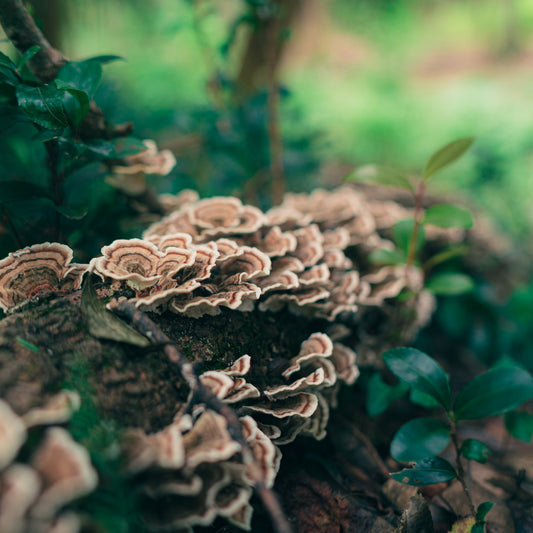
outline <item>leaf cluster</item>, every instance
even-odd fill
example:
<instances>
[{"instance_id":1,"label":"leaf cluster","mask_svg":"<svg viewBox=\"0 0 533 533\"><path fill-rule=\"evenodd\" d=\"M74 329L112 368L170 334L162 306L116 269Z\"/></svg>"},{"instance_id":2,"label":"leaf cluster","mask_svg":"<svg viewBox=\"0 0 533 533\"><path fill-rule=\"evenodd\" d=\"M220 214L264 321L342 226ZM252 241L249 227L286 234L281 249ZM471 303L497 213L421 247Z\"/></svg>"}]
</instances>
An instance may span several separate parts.
<instances>
[{"instance_id":1,"label":"leaf cluster","mask_svg":"<svg viewBox=\"0 0 533 533\"><path fill-rule=\"evenodd\" d=\"M457 434L457 425L462 422L506 413L509 418L507 425L517 435L526 437L527 427L531 431L531 416L526 413L512 411L533 398L533 377L527 370L515 365L505 365L493 368L474 378L452 397L449 377L439 364L428 355L414 348L396 348L382 355L386 365L405 387L417 392L420 398L430 398L433 405L441 409L440 417L423 417L412 419L401 426L391 442L390 453L395 460L402 463L412 463L412 466L391 474L392 478L402 483L417 486L421 486L448 481L462 476L462 468L459 463L456 467L439 455L451 442L456 449L458 462L463 459L485 463L490 455L490 449L486 444L476 439L466 439L459 445ZM476 524L483 524L486 515L490 509L488 502L477 509Z\"/></svg>"},{"instance_id":2,"label":"leaf cluster","mask_svg":"<svg viewBox=\"0 0 533 533\"><path fill-rule=\"evenodd\" d=\"M415 205L414 218L397 221L392 230L392 238L397 247L392 250L377 250L370 255L371 262L383 265L416 264L422 268L426 275L425 288L438 295L457 295L471 291L474 286L472 279L460 272L446 271L428 276L429 272L436 266L464 253L465 248L461 246L450 247L427 259L422 263L418 260L425 241L425 226L432 226L444 229L454 228L467 229L474 227L471 213L463 207L449 203L442 203L433 205L426 209L422 208L423 198L429 182L438 174L465 154L475 140L471 137L453 141L435 152L428 160L418 178L413 178L393 169L374 165L370 165L359 168L344 178L346 180L400 188L408 192L413 198Z\"/></svg>"},{"instance_id":3,"label":"leaf cluster","mask_svg":"<svg viewBox=\"0 0 533 533\"><path fill-rule=\"evenodd\" d=\"M0 150L6 153L6 158L0 165L3 175L0 179L0 217L4 218L18 247L40 240L59 240L62 232L57 226L54 235L49 212L54 210L62 217L73 220L83 219L92 205L85 194L73 194L80 171L94 163L120 159L146 148L138 139L126 137L120 139L86 138L84 121L91 112L92 102L102 79L103 65L122 58L115 56L99 56L80 61L69 62L62 66L54 80L46 84L39 82L27 69L26 64L40 48L32 46L16 63L0 52L0 99L1 127L10 134L2 139ZM30 231L27 219L33 217L41 227L28 243ZM66 226L70 233L79 231L81 225L69 222ZM95 177L101 174L93 171Z\"/></svg>"}]
</instances>

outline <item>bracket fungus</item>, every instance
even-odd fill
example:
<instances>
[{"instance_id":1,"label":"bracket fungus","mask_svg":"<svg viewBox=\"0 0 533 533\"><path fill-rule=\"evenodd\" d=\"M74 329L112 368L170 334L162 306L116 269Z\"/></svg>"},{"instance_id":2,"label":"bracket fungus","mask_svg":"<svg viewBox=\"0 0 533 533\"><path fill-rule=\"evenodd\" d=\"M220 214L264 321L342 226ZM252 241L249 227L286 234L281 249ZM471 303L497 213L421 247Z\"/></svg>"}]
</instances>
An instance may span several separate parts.
<instances>
[{"instance_id":1,"label":"bracket fungus","mask_svg":"<svg viewBox=\"0 0 533 533\"><path fill-rule=\"evenodd\" d=\"M49 292L62 293L67 293L79 288L81 284L81 278L87 267L87 265L71 264L73 253L69 247L62 244L48 243L38 244L10 253L5 259L0 261L0 309L12 312L36 297Z\"/></svg>"},{"instance_id":2,"label":"bracket fungus","mask_svg":"<svg viewBox=\"0 0 533 533\"><path fill-rule=\"evenodd\" d=\"M422 273L417 267L375 266L367 257L377 247L391 249L390 228L407 210L369 201L362 192L346 186L339 190L287 195L281 205L265 213L234 198L199 199L196 193L186 190L176 196L166 195L160 200L167 215L146 229L142 239L119 239L102 248L101 256L92 259L87 269L101 279L100 295L115 300L128 300L140 311L154 312L176 342L188 343L193 330L204 336L203 322L219 330L231 324L231 340L251 329L252 343L212 347L204 338L190 358L202 387L209 389L224 406L233 409L267 487L271 487L279 470L283 447L302 435L322 440L341 385L353 385L359 374L358 366L375 348L366 322L391 327L387 306L401 305L392 300L406 289L417 292L411 330L413 334L433 312L433 297L422 288ZM245 530L251 530L252 510L250 499L255 481L244 455L247 446L237 439L226 418L201 401L190 384L178 383L177 370L157 377L157 391L171 381L169 416L155 426L140 422L125 430L120 446L125 471L141 495L139 503L148 531L189 531L223 517ZM0 509L15 498L20 503L18 511L0 516L0 533L10 524L13 532L27 530L35 519L43 520L50 533L55 523L77 532L78 517L69 513L69 503L94 489L99 479L86 451L62 428L80 405L80 395L63 390L20 416L0 399ZM0 262L0 308L12 312L33 297L47 292L68 293L78 289L87 266L71 264L72 251L65 245L46 243L19 250ZM42 438L27 465L15 463L30 428L40 428ZM150 159L156 149L149 144L147 151L130 158L122 173L155 171ZM121 363L136 370L113 371L117 377L133 375L145 364L136 357ZM305 327L279 333L277 321L289 317ZM281 339L255 343L258 329L265 326ZM255 331L247 326L255 319L262 321Z\"/></svg>"}]
</instances>

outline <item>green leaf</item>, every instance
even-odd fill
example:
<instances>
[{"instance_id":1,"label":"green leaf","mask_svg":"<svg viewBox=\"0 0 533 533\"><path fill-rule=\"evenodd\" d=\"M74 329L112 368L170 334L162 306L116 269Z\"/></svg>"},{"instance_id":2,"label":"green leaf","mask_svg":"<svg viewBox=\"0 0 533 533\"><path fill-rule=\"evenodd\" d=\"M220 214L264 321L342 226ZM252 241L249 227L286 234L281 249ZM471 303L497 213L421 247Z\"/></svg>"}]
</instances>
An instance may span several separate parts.
<instances>
[{"instance_id":1,"label":"green leaf","mask_svg":"<svg viewBox=\"0 0 533 533\"><path fill-rule=\"evenodd\" d=\"M407 392L408 388L404 383L400 381L395 385L389 385L385 383L378 372L376 372L370 377L366 394L366 409L368 414L373 417L383 413L395 401L403 396Z\"/></svg>"},{"instance_id":2,"label":"green leaf","mask_svg":"<svg viewBox=\"0 0 533 533\"><path fill-rule=\"evenodd\" d=\"M482 418L503 413L514 409L523 403L533 398L533 378L530 373L520 368L506 366L492 369L470 381L459 393L454 404L454 415L456 420L465 420Z\"/></svg>"},{"instance_id":3,"label":"green leaf","mask_svg":"<svg viewBox=\"0 0 533 533\"><path fill-rule=\"evenodd\" d=\"M405 255L401 251L397 250L378 249L371 252L368 257L369 261L374 264L383 265L390 265L405 264L407 259Z\"/></svg>"},{"instance_id":4,"label":"green leaf","mask_svg":"<svg viewBox=\"0 0 533 533\"><path fill-rule=\"evenodd\" d=\"M33 57L41 50L40 46L36 45L34 45L27 49L22 55L19 61L17 66L17 70L19 70Z\"/></svg>"},{"instance_id":5,"label":"green leaf","mask_svg":"<svg viewBox=\"0 0 533 533\"><path fill-rule=\"evenodd\" d=\"M470 533L485 533L485 529L484 524L479 523L475 523L470 531Z\"/></svg>"},{"instance_id":6,"label":"green leaf","mask_svg":"<svg viewBox=\"0 0 533 533\"><path fill-rule=\"evenodd\" d=\"M18 74L16 65L12 62L10 58L1 52L0 53L0 83L4 83L15 86L20 83L20 79Z\"/></svg>"},{"instance_id":7,"label":"green leaf","mask_svg":"<svg viewBox=\"0 0 533 533\"><path fill-rule=\"evenodd\" d=\"M386 167L374 165L365 165L348 174L344 179L346 181L353 181L372 184L396 187L414 192L413 186L407 177L402 173Z\"/></svg>"},{"instance_id":8,"label":"green leaf","mask_svg":"<svg viewBox=\"0 0 533 533\"><path fill-rule=\"evenodd\" d=\"M487 515L492 509L495 503L488 501L487 502L481 503L478 507L475 518L477 522L484 523Z\"/></svg>"},{"instance_id":9,"label":"green leaf","mask_svg":"<svg viewBox=\"0 0 533 533\"><path fill-rule=\"evenodd\" d=\"M398 221L392 228L392 234L394 242L396 243L400 251L401 251L407 256L411 239L414 229L415 220L411 218ZM425 235L424 228L420 227L418 235L417 252L421 249L425 241Z\"/></svg>"},{"instance_id":10,"label":"green leaf","mask_svg":"<svg viewBox=\"0 0 533 533\"><path fill-rule=\"evenodd\" d=\"M89 99L93 99L102 77L102 67L100 62L92 59L75 62L68 62L59 70L56 82L63 88L69 87L86 93Z\"/></svg>"},{"instance_id":11,"label":"green leaf","mask_svg":"<svg viewBox=\"0 0 533 533\"><path fill-rule=\"evenodd\" d=\"M3 65L0 65L0 83L4 83L15 87L19 85L21 81L20 80L17 73L13 70Z\"/></svg>"},{"instance_id":12,"label":"green leaf","mask_svg":"<svg viewBox=\"0 0 533 533\"><path fill-rule=\"evenodd\" d=\"M0 53L0 66L2 66L6 67L11 70L15 71L17 68L15 64L13 62L8 56L1 52Z\"/></svg>"},{"instance_id":13,"label":"green leaf","mask_svg":"<svg viewBox=\"0 0 533 533\"><path fill-rule=\"evenodd\" d=\"M31 138L32 141L48 142L49 141L57 138L61 136L63 132L62 128L57 130L43 130L39 131L34 135Z\"/></svg>"},{"instance_id":14,"label":"green leaf","mask_svg":"<svg viewBox=\"0 0 533 533\"><path fill-rule=\"evenodd\" d=\"M470 147L474 141L474 137L470 137L457 140L445 146L432 155L427 162L423 171L423 179L426 181L432 176L461 157Z\"/></svg>"},{"instance_id":15,"label":"green leaf","mask_svg":"<svg viewBox=\"0 0 533 533\"><path fill-rule=\"evenodd\" d=\"M424 393L417 389L411 389L410 393L409 398L411 402L421 406L428 409L432 409L440 404L431 396Z\"/></svg>"},{"instance_id":16,"label":"green leaf","mask_svg":"<svg viewBox=\"0 0 533 533\"><path fill-rule=\"evenodd\" d=\"M486 444L476 439L466 439L462 444L460 450L460 454L467 459L476 461L483 464L487 462L488 457L490 454L490 450Z\"/></svg>"},{"instance_id":17,"label":"green leaf","mask_svg":"<svg viewBox=\"0 0 533 533\"><path fill-rule=\"evenodd\" d=\"M512 411L505 414L505 425L508 432L515 438L527 442L531 442L533 437L533 415L527 412Z\"/></svg>"},{"instance_id":18,"label":"green leaf","mask_svg":"<svg viewBox=\"0 0 533 533\"><path fill-rule=\"evenodd\" d=\"M63 99L64 108L71 119L75 126L80 126L79 125L88 113L90 106L90 102L88 94L84 91L70 87L70 86L61 80L57 80L56 83L57 87L65 91Z\"/></svg>"},{"instance_id":19,"label":"green leaf","mask_svg":"<svg viewBox=\"0 0 533 533\"><path fill-rule=\"evenodd\" d=\"M81 61L67 63L59 70L56 81L60 81L64 88L68 87L86 93L89 100L93 99L96 91L101 81L102 75L102 65L109 62L124 59L119 56L109 55L103 55L94 57Z\"/></svg>"},{"instance_id":20,"label":"green leaf","mask_svg":"<svg viewBox=\"0 0 533 533\"><path fill-rule=\"evenodd\" d=\"M427 281L425 288L437 295L453 296L467 293L472 291L475 286L472 278L464 274L458 273L448 272L446 273L436 274Z\"/></svg>"},{"instance_id":21,"label":"green leaf","mask_svg":"<svg viewBox=\"0 0 533 533\"><path fill-rule=\"evenodd\" d=\"M418 461L439 454L448 444L450 439L449 434L450 430L446 424L434 418L427 417L414 419L404 424L396 433L392 441L390 449L391 456L396 460L402 462Z\"/></svg>"},{"instance_id":22,"label":"green leaf","mask_svg":"<svg viewBox=\"0 0 533 533\"><path fill-rule=\"evenodd\" d=\"M54 129L63 128L68 126L68 122L63 109L63 91L58 90L54 83L36 87L20 84L17 88L16 92L18 104L30 119L37 124L48 129Z\"/></svg>"},{"instance_id":23,"label":"green leaf","mask_svg":"<svg viewBox=\"0 0 533 533\"><path fill-rule=\"evenodd\" d=\"M473 227L473 219L471 213L466 209L457 205L444 203L435 205L427 209L424 218L424 223L443 228L451 228L456 227L466 229Z\"/></svg>"},{"instance_id":24,"label":"green leaf","mask_svg":"<svg viewBox=\"0 0 533 533\"><path fill-rule=\"evenodd\" d=\"M434 398L442 406L449 412L451 405L451 396L449 380L448 376L436 361L426 354L414 348L397 348L384 353L383 357L389 369L399 378L412 387Z\"/></svg>"},{"instance_id":25,"label":"green leaf","mask_svg":"<svg viewBox=\"0 0 533 533\"><path fill-rule=\"evenodd\" d=\"M452 465L443 458L437 456L417 462L414 467L409 469L405 469L399 472L390 474L392 478L402 483L415 486L423 486L448 481L457 477L457 475Z\"/></svg>"}]
</instances>

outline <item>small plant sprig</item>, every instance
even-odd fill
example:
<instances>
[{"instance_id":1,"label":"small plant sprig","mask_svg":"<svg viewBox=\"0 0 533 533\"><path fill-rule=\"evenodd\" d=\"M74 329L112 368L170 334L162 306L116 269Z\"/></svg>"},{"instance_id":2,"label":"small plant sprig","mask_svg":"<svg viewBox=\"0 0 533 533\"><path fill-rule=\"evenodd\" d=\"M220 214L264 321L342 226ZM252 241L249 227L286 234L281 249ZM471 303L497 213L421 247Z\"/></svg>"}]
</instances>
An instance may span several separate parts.
<instances>
[{"instance_id":1,"label":"small plant sprig","mask_svg":"<svg viewBox=\"0 0 533 533\"><path fill-rule=\"evenodd\" d=\"M426 354L414 348L395 348L383 354L384 361L393 374L406 386L420 397L428 399L427 404L439 406L444 410L444 418L424 417L410 420L399 429L392 440L390 451L393 458L400 462L414 463L412 467L391 474L392 478L404 484L422 486L458 479L463 488L471 514L475 518L474 533L483 533L485 518L493 505L490 501L483 503L476 510L470 492L469 482L463 464L463 460L485 463L490 453L488 445L476 439L466 439L461 442L458 435L458 424L463 421L483 418L508 412L533 398L533 378L529 372L517 366L502 366L493 368L473 379L460 390L456 397L452 400L449 377L435 360ZM455 465L438 455L451 443L455 453Z\"/></svg>"},{"instance_id":2,"label":"small plant sprig","mask_svg":"<svg viewBox=\"0 0 533 533\"><path fill-rule=\"evenodd\" d=\"M474 141L473 136L456 140L439 149L427 161L420 176L416 178L407 177L404 173L383 166L371 165L362 166L346 176L345 180L388 186L404 189L412 195L414 203L413 218L397 221L392 230L392 236L397 248L393 250L379 249L370 255L370 260L376 264L389 265L405 264L407 268L415 265L421 267L425 275L424 287L435 294L456 295L470 291L473 287L473 281L464 274L456 272L441 273L428 277L429 273L435 266L464 253L465 246L454 246L440 252L420 264L419 255L425 240L425 226L430 225L442 228L457 228L468 229L473 226L473 218L468 210L456 204L446 203L435 204L427 209L423 209L423 202L430 180L442 170L457 160L470 148Z\"/></svg>"},{"instance_id":3,"label":"small plant sprig","mask_svg":"<svg viewBox=\"0 0 533 533\"><path fill-rule=\"evenodd\" d=\"M5 127L9 128L18 124L29 123L33 125L34 136L27 141L41 141L46 150L49 181L46 185L20 178L0 180L0 214L13 234L14 239L20 247L23 243L7 211L29 200L37 200L40 205L53 208L56 212L54 238L62 241L62 227L60 216L72 219L82 219L89 209L85 202L69 206L65 197L65 183L73 173L92 162L114 160L139 152L145 148L140 140L126 136L127 130L120 130L120 134L110 131L90 131L84 122L91 110L91 106L102 77L103 65L123 58L111 55L94 57L80 61L66 62L58 71L54 79L47 83L40 82L24 67L40 49L38 45L27 50L16 64L7 56L0 52L0 110L5 113ZM106 124L102 114L101 123Z\"/></svg>"}]
</instances>

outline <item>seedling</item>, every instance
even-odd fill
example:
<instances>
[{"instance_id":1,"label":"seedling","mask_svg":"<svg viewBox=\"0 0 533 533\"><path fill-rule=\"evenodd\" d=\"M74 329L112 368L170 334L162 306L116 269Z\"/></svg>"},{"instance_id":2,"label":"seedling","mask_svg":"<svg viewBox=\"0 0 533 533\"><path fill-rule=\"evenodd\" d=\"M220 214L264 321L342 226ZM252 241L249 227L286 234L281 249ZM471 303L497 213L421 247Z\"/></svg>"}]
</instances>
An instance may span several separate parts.
<instances>
[{"instance_id":1,"label":"seedling","mask_svg":"<svg viewBox=\"0 0 533 533\"><path fill-rule=\"evenodd\" d=\"M415 178L409 177L402 173L385 167L373 165L364 166L349 174L345 179L349 181L355 181L402 188L412 195L414 202L413 218L402 220L396 223L392 230L392 236L397 248L393 250L378 250L371 255L370 259L377 264L388 265L404 264L408 267L416 265L422 268L425 274L425 288L436 294L447 295L458 295L473 289L473 281L463 273L451 272L436 274L429 277L429 273L435 266L464 253L465 246L451 247L427 259L424 263L420 263L419 254L425 239L425 226L430 225L442 228L456 228L469 229L474 225L471 213L461 206L449 203L436 204L427 209L423 209L423 201L430 181L442 170L460 158L472 145L474 138L470 137L453 141L437 151L428 159L419 177Z\"/></svg>"},{"instance_id":2,"label":"seedling","mask_svg":"<svg viewBox=\"0 0 533 533\"><path fill-rule=\"evenodd\" d=\"M416 418L405 423L396 433L391 444L391 456L399 462L413 463L413 466L391 474L392 478L402 483L417 486L422 486L457 479L461 483L472 515L476 521L473 532L482 533L486 516L493 504L487 501L475 509L462 460L472 460L482 463L486 462L490 452L487 445L476 439L459 440L458 424L467 420L479 419L509 412L533 398L533 378L529 372L516 366L502 366L491 369L473 379L460 390L456 397L452 398L449 377L435 360L426 354L414 348L397 348L383 354L384 361L393 374L405 385L422 397L429 397L433 404L441 408L444 416ZM438 455L451 443L455 452L455 465Z\"/></svg>"}]
</instances>

